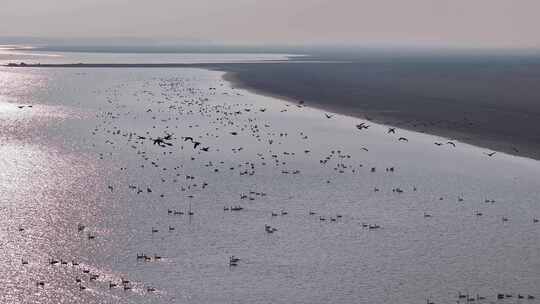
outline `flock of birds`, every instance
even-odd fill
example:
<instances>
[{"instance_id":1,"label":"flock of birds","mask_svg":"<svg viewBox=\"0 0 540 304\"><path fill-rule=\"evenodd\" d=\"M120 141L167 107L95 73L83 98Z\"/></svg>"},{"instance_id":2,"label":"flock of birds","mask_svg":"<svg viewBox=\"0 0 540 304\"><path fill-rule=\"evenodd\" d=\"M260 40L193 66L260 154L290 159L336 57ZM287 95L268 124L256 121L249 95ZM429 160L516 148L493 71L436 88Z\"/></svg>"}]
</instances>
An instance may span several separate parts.
<instances>
[{"instance_id":1,"label":"flock of birds","mask_svg":"<svg viewBox=\"0 0 540 304\"><path fill-rule=\"evenodd\" d=\"M147 195L160 200L163 217L185 216L190 218L197 215L196 198L213 191L210 175L235 174L241 179L257 175L259 170L284 175L301 175L303 170L296 165L295 158L307 158L329 173L323 184L333 184L332 174L376 174L379 169L390 175L400 169L395 166L380 167L359 163L353 155L337 148L332 149L321 158L313 155L308 132L302 131L294 132L284 131L264 119L268 109L248 103L217 103L209 100L216 99L221 95L237 96L242 94L223 88L194 88L183 78L157 79L144 83L141 90L133 92L134 104L144 110L137 110L124 103L118 94L124 86L115 87L107 91L107 107L97 114L98 123L90 132L96 138L95 149L103 149L98 155L99 160L112 160L120 153L130 153L130 157L138 160L138 168L120 167L122 172L133 172L137 176L147 171L160 178L145 182L136 178L127 185L112 181L108 186L108 191L112 196L120 189L129 191L133 195ZM89 283L101 281L106 288L128 291L136 287L148 293L160 292L158 288L151 286L142 286L124 278L106 279L77 262L50 258L50 266L69 266L81 271L74 282L81 291L85 291ZM384 227L379 223L370 223L349 215L307 209L303 213L315 221L333 223L357 221L360 227L374 232ZM238 192L238 202L216 206L216 212L244 212L250 208L249 202L265 198L270 194L264 191L243 190ZM373 193L384 192L400 195L406 192L419 192L420 186L397 186L385 188L373 187ZM138 252L132 255L137 262L155 262L166 258L157 253L149 254ZM410 141L395 127L389 127L386 133L398 142L405 144ZM78 224L77 231L89 240L99 239L99 234L89 232L84 224ZM507 294L497 294L496 299L515 298L533 300L535 295ZM177 230L173 224L151 228L150 234L158 234L164 231L172 232ZM268 212L268 221L275 217L297 215L283 209ZM230 267L242 266L242 259L230 254L224 261ZM457 300L466 302L483 301L485 297L464 295L460 293ZM304 101L284 106L279 112L284 113L294 108L301 109L305 106ZM268 234L280 233L279 228L266 223L260 230ZM359 132L369 132L371 126L368 121L354 125ZM289 138L294 138L301 148L284 149ZM456 141L449 140L445 142L434 142L436 146L457 147ZM248 159L247 151L255 145L260 149ZM222 160L209 160L204 156L210 152L217 158L223 155ZM426 220L437 215L427 212L418 215ZM36 286L45 288L47 281L37 281ZM189 202L179 205L177 197L183 197ZM196 176L201 172L192 168L203 168L208 173ZM326 113L322 119L333 119L335 115ZM475 210L474 216L481 217L486 213ZM456 202L463 202L465 198L456 194ZM164 189L176 188L176 193L170 193ZM495 152L486 152L487 157L494 157ZM488 199L484 203L494 204L496 200ZM368 153L369 147L358 147ZM509 217L503 217L502 222L509 222ZM538 224L538 219L534 217L530 221ZM22 266L28 265L28 261L23 259ZM153 86L156 82L159 89L158 93ZM206 125L199 122L185 123L204 120ZM427 304L434 303L428 298ZM442 196L438 200L448 199Z\"/></svg>"},{"instance_id":2,"label":"flock of birds","mask_svg":"<svg viewBox=\"0 0 540 304\"><path fill-rule=\"evenodd\" d=\"M501 300L534 300L537 298L533 295L527 294L515 294L517 295L506 293L498 293L494 295L489 299L489 297L478 294L474 295L470 295L469 293L464 293L458 292L458 293L455 299L457 304L464 303L471 303L478 302L483 303L487 301L491 303L495 303ZM426 299L426 304L436 304L429 298Z\"/></svg>"}]
</instances>

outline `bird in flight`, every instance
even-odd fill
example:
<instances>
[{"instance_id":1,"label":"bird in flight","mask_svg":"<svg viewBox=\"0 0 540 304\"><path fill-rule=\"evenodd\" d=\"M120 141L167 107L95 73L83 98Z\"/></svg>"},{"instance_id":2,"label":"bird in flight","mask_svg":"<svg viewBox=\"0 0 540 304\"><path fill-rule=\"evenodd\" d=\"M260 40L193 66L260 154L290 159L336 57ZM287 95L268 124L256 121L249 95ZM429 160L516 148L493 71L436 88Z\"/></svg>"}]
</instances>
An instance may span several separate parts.
<instances>
[{"instance_id":1,"label":"bird in flight","mask_svg":"<svg viewBox=\"0 0 540 304\"><path fill-rule=\"evenodd\" d=\"M156 144L161 147L170 146L174 145L171 143L165 142L165 139L160 137L159 137L155 139L151 139L153 140L153 144L156 145Z\"/></svg>"},{"instance_id":2,"label":"bird in flight","mask_svg":"<svg viewBox=\"0 0 540 304\"><path fill-rule=\"evenodd\" d=\"M483 153L490 157L494 156L496 153L497 152L493 152L489 153Z\"/></svg>"},{"instance_id":3,"label":"bird in flight","mask_svg":"<svg viewBox=\"0 0 540 304\"><path fill-rule=\"evenodd\" d=\"M356 125L357 129L361 130L364 129L368 129L369 127L370 126L365 124L365 123L361 123Z\"/></svg>"},{"instance_id":4,"label":"bird in flight","mask_svg":"<svg viewBox=\"0 0 540 304\"><path fill-rule=\"evenodd\" d=\"M447 144L452 145L453 147L457 147L456 146L454 142L448 141Z\"/></svg>"},{"instance_id":5,"label":"bird in flight","mask_svg":"<svg viewBox=\"0 0 540 304\"><path fill-rule=\"evenodd\" d=\"M443 144L439 142L435 142L434 144L438 146L441 146Z\"/></svg>"},{"instance_id":6,"label":"bird in flight","mask_svg":"<svg viewBox=\"0 0 540 304\"><path fill-rule=\"evenodd\" d=\"M395 134L395 128L389 128L388 131L388 133L391 133Z\"/></svg>"},{"instance_id":7,"label":"bird in flight","mask_svg":"<svg viewBox=\"0 0 540 304\"><path fill-rule=\"evenodd\" d=\"M397 140L402 141L408 142L408 139L404 137L401 137Z\"/></svg>"},{"instance_id":8,"label":"bird in flight","mask_svg":"<svg viewBox=\"0 0 540 304\"><path fill-rule=\"evenodd\" d=\"M326 118L328 118L329 119L333 117L334 116L326 113L325 114Z\"/></svg>"}]
</instances>

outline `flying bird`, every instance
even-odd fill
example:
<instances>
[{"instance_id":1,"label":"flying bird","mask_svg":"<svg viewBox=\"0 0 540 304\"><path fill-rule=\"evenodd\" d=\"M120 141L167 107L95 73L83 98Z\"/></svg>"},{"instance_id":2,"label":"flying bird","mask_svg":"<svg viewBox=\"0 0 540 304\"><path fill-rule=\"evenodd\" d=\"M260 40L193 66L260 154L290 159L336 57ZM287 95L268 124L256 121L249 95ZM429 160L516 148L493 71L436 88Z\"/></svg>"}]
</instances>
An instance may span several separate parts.
<instances>
[{"instance_id":1,"label":"flying bird","mask_svg":"<svg viewBox=\"0 0 540 304\"><path fill-rule=\"evenodd\" d=\"M369 127L370 126L365 124L365 123L361 123L356 125L357 129L361 130L364 129L368 129Z\"/></svg>"},{"instance_id":2,"label":"flying bird","mask_svg":"<svg viewBox=\"0 0 540 304\"><path fill-rule=\"evenodd\" d=\"M408 142L408 139L404 137L401 137L397 140L402 141Z\"/></svg>"},{"instance_id":3,"label":"flying bird","mask_svg":"<svg viewBox=\"0 0 540 304\"><path fill-rule=\"evenodd\" d=\"M153 139L153 144L156 145L156 144L161 147L170 146L174 145L171 143L165 142L164 138L159 137L155 139Z\"/></svg>"}]
</instances>

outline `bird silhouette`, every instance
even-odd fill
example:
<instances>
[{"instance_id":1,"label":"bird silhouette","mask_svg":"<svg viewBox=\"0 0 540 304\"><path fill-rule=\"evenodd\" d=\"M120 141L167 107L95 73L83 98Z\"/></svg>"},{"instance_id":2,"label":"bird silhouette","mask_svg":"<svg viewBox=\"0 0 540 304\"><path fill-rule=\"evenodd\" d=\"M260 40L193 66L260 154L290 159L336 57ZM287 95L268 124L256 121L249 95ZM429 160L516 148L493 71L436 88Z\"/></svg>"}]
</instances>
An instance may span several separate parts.
<instances>
[{"instance_id":1,"label":"bird silhouette","mask_svg":"<svg viewBox=\"0 0 540 304\"><path fill-rule=\"evenodd\" d=\"M357 129L361 130L364 129L368 129L369 127L370 126L365 124L365 123L361 123L356 125Z\"/></svg>"},{"instance_id":2,"label":"bird silhouette","mask_svg":"<svg viewBox=\"0 0 540 304\"><path fill-rule=\"evenodd\" d=\"M153 140L153 144L156 145L156 144L161 147L169 146L173 146L173 144L171 143L165 142L165 139L160 137L159 137L155 139L151 139Z\"/></svg>"}]
</instances>

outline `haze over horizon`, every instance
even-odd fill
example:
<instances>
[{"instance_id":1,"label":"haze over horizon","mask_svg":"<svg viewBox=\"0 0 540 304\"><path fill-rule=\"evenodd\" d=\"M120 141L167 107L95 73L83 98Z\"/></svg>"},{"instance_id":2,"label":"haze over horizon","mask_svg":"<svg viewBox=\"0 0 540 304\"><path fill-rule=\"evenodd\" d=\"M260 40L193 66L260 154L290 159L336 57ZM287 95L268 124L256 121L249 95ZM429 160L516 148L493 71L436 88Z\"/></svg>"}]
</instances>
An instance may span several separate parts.
<instances>
[{"instance_id":1,"label":"haze over horizon","mask_svg":"<svg viewBox=\"0 0 540 304\"><path fill-rule=\"evenodd\" d=\"M209 0L163 0L158 3L139 0L87 0L73 1L69 0L19 1L7 0L2 5L0 16L4 25L0 30L0 37L38 37L76 39L128 37L133 38L150 38L154 41L173 41L206 42L230 44L312 44L379 45L446 46L481 48L540 48L540 38L537 34L540 22L536 15L540 8L540 2L531 0L520 1L517 6L515 2L499 0L454 1L412 0L407 2L359 0L355 1L301 0L291 2L280 0L264 3L248 0L233 0L225 2L217 2Z\"/></svg>"}]
</instances>

